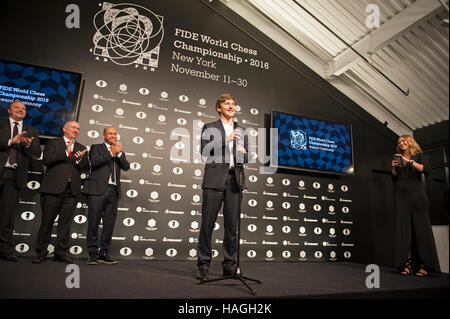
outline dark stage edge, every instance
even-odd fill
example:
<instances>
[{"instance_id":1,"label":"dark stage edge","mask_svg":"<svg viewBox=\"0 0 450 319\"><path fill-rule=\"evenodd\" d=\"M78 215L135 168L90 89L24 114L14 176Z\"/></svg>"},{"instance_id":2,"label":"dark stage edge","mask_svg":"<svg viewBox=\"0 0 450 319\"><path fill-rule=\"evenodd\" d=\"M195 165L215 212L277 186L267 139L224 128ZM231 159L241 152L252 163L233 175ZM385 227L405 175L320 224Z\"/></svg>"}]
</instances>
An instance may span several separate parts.
<instances>
[{"instance_id":1,"label":"dark stage edge","mask_svg":"<svg viewBox=\"0 0 450 319\"><path fill-rule=\"evenodd\" d=\"M0 260L0 299L184 299L236 299L247 298L270 299L422 299L448 299L449 281L449 274L432 274L426 277L404 276L397 273L396 269L388 267L380 267L380 288L367 289L365 284L366 278L369 274L365 272L366 265L353 263L337 262L242 262L241 268L245 276L261 280L263 284L249 283L256 292L256 296L250 295L248 289L238 280L227 280L199 285L195 276L197 263L186 261L137 261L123 260L114 265L99 264L94 266L87 265L85 259L75 259L74 263L80 267L80 288L67 289L65 280L71 273L66 272L67 264L56 262L50 259L41 264L32 264L30 258L21 258L17 263ZM214 260L210 270L210 278L221 277L221 263Z\"/></svg>"}]
</instances>

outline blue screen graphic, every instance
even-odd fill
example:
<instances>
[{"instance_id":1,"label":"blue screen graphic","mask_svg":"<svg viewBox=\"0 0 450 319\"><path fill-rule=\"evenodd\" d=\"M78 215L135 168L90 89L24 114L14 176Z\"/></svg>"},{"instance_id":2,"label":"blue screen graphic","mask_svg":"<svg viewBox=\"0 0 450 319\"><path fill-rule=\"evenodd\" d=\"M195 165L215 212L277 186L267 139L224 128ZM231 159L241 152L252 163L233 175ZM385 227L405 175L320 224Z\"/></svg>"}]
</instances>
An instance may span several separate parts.
<instances>
[{"instance_id":1,"label":"blue screen graphic","mask_svg":"<svg viewBox=\"0 0 450 319\"><path fill-rule=\"evenodd\" d=\"M24 121L38 130L40 135L47 136L62 136L61 128L68 121L75 120L79 93L82 78L82 74L20 63L0 60L0 116L4 118L8 117L7 108L12 101L19 100L25 104L27 109L27 115Z\"/></svg>"},{"instance_id":2,"label":"blue screen graphic","mask_svg":"<svg viewBox=\"0 0 450 319\"><path fill-rule=\"evenodd\" d=\"M303 116L274 111L272 113L272 123L273 127L278 129L278 166L282 167L343 174L353 174L352 137L350 125L336 123L322 120L314 119Z\"/></svg>"}]
</instances>

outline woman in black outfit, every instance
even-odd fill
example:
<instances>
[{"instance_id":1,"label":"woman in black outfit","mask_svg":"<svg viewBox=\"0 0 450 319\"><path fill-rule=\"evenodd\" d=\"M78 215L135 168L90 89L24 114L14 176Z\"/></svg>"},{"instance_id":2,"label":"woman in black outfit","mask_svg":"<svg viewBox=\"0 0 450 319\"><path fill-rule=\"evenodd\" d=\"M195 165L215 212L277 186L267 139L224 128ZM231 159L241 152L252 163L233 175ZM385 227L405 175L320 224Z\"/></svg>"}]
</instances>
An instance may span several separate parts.
<instances>
[{"instance_id":1,"label":"woman in black outfit","mask_svg":"<svg viewBox=\"0 0 450 319\"><path fill-rule=\"evenodd\" d=\"M395 195L397 213L396 220L396 236L397 252L396 250L397 265L401 265L400 270L401 274L406 275L414 273L418 276L426 276L429 271L440 272L440 268L428 211L429 201L425 191L425 186L422 182L422 172L426 175L431 174L431 165L419 146L412 136L407 135L399 136L396 157L392 162L392 173L396 182L396 197Z\"/></svg>"}]
</instances>

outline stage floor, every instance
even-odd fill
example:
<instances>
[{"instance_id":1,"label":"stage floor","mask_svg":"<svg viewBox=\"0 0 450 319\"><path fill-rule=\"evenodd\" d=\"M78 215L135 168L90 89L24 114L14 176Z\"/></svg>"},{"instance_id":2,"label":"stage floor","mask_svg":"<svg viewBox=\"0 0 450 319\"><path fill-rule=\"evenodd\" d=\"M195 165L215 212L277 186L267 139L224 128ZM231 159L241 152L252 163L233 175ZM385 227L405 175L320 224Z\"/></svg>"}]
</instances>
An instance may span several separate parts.
<instances>
[{"instance_id":1,"label":"stage floor","mask_svg":"<svg viewBox=\"0 0 450 319\"><path fill-rule=\"evenodd\" d=\"M431 298L435 299L448 298L449 280L448 274L432 274L428 277L400 276L394 268L380 267L380 288L366 288L366 277L370 274L365 272L366 265L340 262L328 263L286 262L241 262L242 273L246 276L261 280L262 284L249 283L256 292L256 296L250 295L248 290L239 280L227 280L200 285L195 277L196 269L195 262L181 261L120 261L115 265L86 265L86 259L74 260L79 267L80 288L66 288L66 279L75 273L66 272L67 264L56 262L50 259L40 265L32 264L30 258L22 258L16 263L0 260L0 299L7 299L143 299L223 299L256 298L266 299L289 298L318 299L326 298L337 299L347 298L366 299L391 299ZM220 262L213 261L210 271L210 279L222 276Z\"/></svg>"}]
</instances>

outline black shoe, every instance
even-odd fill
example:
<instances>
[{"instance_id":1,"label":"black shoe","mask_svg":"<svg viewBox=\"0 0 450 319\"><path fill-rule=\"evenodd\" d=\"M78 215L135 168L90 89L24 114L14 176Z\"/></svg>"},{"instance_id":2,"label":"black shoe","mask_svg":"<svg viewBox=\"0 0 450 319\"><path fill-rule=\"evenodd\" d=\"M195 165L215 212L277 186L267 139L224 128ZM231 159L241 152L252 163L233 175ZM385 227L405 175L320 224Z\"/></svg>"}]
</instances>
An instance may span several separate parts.
<instances>
[{"instance_id":1,"label":"black shoe","mask_svg":"<svg viewBox=\"0 0 450 319\"><path fill-rule=\"evenodd\" d=\"M196 277L201 281L205 281L208 280L208 268L206 267L199 267L197 273Z\"/></svg>"},{"instance_id":2,"label":"black shoe","mask_svg":"<svg viewBox=\"0 0 450 319\"><path fill-rule=\"evenodd\" d=\"M97 258L97 262L100 263L113 265L111 264L117 264L117 261L114 260L109 257L108 253L103 253L105 254L99 254Z\"/></svg>"},{"instance_id":3,"label":"black shoe","mask_svg":"<svg viewBox=\"0 0 450 319\"><path fill-rule=\"evenodd\" d=\"M97 265L97 253L91 253L89 254L90 256L87 262L88 265Z\"/></svg>"},{"instance_id":4,"label":"black shoe","mask_svg":"<svg viewBox=\"0 0 450 319\"><path fill-rule=\"evenodd\" d=\"M13 252L12 254L8 254L3 256L1 256L1 260L2 259L13 262L18 262L19 259L18 258Z\"/></svg>"},{"instance_id":5,"label":"black shoe","mask_svg":"<svg viewBox=\"0 0 450 319\"><path fill-rule=\"evenodd\" d=\"M38 264L43 262L47 260L46 255L39 255L34 259L33 258L32 263Z\"/></svg>"},{"instance_id":6,"label":"black shoe","mask_svg":"<svg viewBox=\"0 0 450 319\"><path fill-rule=\"evenodd\" d=\"M67 257L65 254L55 254L54 256L54 260L59 262L68 263L73 263L73 260L72 259Z\"/></svg>"},{"instance_id":7,"label":"black shoe","mask_svg":"<svg viewBox=\"0 0 450 319\"><path fill-rule=\"evenodd\" d=\"M235 272L235 266L227 266L223 267L223 276L233 276Z\"/></svg>"}]
</instances>

